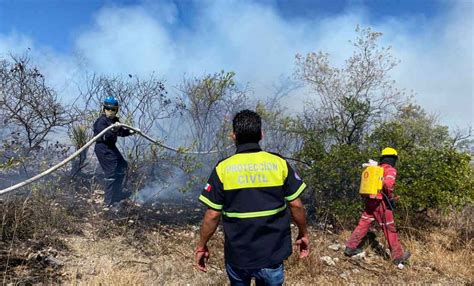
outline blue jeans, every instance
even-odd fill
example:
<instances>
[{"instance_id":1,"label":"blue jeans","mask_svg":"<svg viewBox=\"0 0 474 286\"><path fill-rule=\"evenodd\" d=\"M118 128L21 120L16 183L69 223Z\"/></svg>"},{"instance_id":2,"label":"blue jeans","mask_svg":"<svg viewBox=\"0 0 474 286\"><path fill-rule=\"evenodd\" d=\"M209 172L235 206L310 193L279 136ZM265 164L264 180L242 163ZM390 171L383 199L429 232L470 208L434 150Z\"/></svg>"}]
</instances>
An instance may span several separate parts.
<instances>
[{"instance_id":1,"label":"blue jeans","mask_svg":"<svg viewBox=\"0 0 474 286\"><path fill-rule=\"evenodd\" d=\"M257 286L263 285L272 286L282 285L284 281L284 267L282 263L270 268L252 269L239 269L231 267L229 264L226 264L226 270L230 281L232 286L246 286L250 285L250 282L253 276L255 278Z\"/></svg>"}]
</instances>

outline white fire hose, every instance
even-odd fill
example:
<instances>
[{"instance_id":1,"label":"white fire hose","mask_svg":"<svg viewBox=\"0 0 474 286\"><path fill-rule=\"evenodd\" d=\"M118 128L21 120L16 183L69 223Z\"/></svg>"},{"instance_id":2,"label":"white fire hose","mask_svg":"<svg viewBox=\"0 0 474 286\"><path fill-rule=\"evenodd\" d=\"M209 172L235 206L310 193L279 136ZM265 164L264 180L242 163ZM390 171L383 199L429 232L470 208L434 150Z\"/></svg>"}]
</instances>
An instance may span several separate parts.
<instances>
[{"instance_id":1,"label":"white fire hose","mask_svg":"<svg viewBox=\"0 0 474 286\"><path fill-rule=\"evenodd\" d=\"M55 171L66 164L73 159L78 156L86 149L105 134L108 130L121 126L134 131L135 133L139 134L154 144L158 145L168 150L184 154L194 154L196 155L217 153L217 150L213 150L205 152L189 151L179 148L174 148L166 145L157 140L150 137L139 129L122 123L117 123L106 128L101 132L94 137L88 142L83 146L67 158L54 166L35 176L31 178L2 190L0 190L0 196L27 185Z\"/></svg>"}]
</instances>

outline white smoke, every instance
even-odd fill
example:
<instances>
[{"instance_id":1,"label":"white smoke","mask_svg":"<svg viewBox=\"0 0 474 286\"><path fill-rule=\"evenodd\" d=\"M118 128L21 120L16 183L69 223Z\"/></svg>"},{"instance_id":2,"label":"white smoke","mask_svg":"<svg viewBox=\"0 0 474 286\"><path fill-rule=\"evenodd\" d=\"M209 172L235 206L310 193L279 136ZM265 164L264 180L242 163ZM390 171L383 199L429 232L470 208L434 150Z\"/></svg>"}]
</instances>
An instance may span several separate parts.
<instances>
[{"instance_id":1,"label":"white smoke","mask_svg":"<svg viewBox=\"0 0 474 286\"><path fill-rule=\"evenodd\" d=\"M269 87L282 76L291 76L294 70L294 54L321 50L329 52L334 63L340 64L352 53L348 40L353 38L355 25L368 26L384 33L383 44L394 46L394 53L402 62L394 71L393 76L399 86L417 92L416 100L429 111L439 113L442 122L452 127L473 124L473 60L472 56L473 40L473 3L469 1L446 2L446 12L437 14L430 18L420 14L412 14L411 18L391 16L374 21L363 5L348 6L346 10L330 17L300 18L284 18L271 2L237 1L192 1L195 16L186 24L180 23L178 8L173 1L147 2L131 6L105 5L96 13L92 23L78 34L74 42L74 54L59 54L50 47L38 45L34 40L18 33L0 34L0 57L11 53L21 53L30 48L35 61L39 62L50 82L57 87L63 98L73 96L85 69L94 72L114 74L118 73L143 75L154 71L167 81L169 91L185 76L197 76L222 70L235 71L240 82L249 85L257 98L266 97L270 91ZM305 94L300 91L294 93L289 101L294 109L301 109Z\"/></svg>"}]
</instances>

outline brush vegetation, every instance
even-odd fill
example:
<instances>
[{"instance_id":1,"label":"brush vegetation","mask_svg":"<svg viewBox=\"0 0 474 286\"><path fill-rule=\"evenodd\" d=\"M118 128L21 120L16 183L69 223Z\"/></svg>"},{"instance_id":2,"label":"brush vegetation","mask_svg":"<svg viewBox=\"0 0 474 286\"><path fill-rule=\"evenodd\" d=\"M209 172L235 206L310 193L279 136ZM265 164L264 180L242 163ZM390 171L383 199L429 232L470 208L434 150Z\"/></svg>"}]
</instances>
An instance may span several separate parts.
<instances>
[{"instance_id":1,"label":"brush vegetation","mask_svg":"<svg viewBox=\"0 0 474 286\"><path fill-rule=\"evenodd\" d=\"M210 273L201 273L193 268L193 250L204 208L195 201L212 167L221 159L233 153L229 136L233 114L244 108L254 109L262 115L265 135L262 148L288 156L309 187L303 196L311 226L312 251L309 259L299 260L293 256L285 262L286 282L291 285L371 283L418 283L463 284L473 283L473 231L474 177L472 159L473 143L471 129L450 130L415 102L412 96L398 89L390 75L399 61L392 56L390 47L379 46L381 33L357 26L353 42L353 52L341 66L332 65L328 54L320 51L296 55L294 77L282 80L270 89L266 98L253 99L251 90L237 80L236 73L223 71L184 79L172 93L166 90L164 82L153 73L147 76L90 74L82 85L73 104L65 106L26 53L0 59L0 187L4 188L44 171L84 145L91 137L90 127L99 114L103 98L111 94L119 99L121 121L179 149L178 154L152 145L140 135L119 140L119 147L129 163L125 187L142 199L142 207L126 206L118 213L112 214L102 209L102 173L92 150L85 150L73 163L37 182L0 198L2 221L0 232L0 273L3 284L61 283L79 285L203 285L227 283L223 260L223 234L221 228L210 244L212 255ZM396 194L400 196L395 212L402 245L414 254L405 270L397 270L386 257L384 240L375 228L365 244L366 258L359 261L342 256L343 244L358 220L363 202L358 194L362 164L369 159L378 160L380 150L388 146L398 149ZM291 111L287 108L288 100L304 87L311 91L301 110ZM186 154L186 150L217 151L201 156ZM333 265L320 259L326 256L333 261ZM166 199L171 192L177 195Z\"/></svg>"}]
</instances>

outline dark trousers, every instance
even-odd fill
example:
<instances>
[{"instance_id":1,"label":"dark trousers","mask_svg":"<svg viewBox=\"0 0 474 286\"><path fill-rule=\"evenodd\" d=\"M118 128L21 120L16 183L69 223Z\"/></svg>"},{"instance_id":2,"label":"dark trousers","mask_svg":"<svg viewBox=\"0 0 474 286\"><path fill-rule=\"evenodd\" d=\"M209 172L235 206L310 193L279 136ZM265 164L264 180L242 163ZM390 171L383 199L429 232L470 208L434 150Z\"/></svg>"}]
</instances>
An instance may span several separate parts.
<instances>
[{"instance_id":1,"label":"dark trousers","mask_svg":"<svg viewBox=\"0 0 474 286\"><path fill-rule=\"evenodd\" d=\"M128 168L128 164L119 151L115 146L109 146L103 143L97 143L95 148L95 152L102 168L104 172L105 178L105 191L104 202L106 205L110 205L120 201L126 198L126 195L122 192L124 179Z\"/></svg>"}]
</instances>

